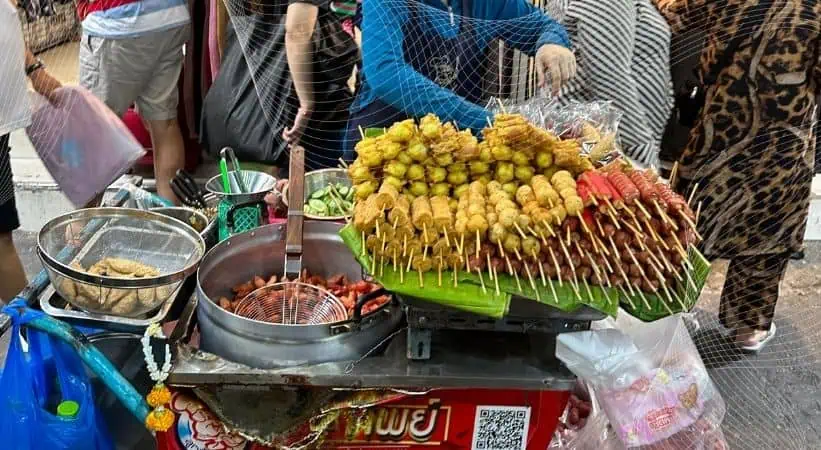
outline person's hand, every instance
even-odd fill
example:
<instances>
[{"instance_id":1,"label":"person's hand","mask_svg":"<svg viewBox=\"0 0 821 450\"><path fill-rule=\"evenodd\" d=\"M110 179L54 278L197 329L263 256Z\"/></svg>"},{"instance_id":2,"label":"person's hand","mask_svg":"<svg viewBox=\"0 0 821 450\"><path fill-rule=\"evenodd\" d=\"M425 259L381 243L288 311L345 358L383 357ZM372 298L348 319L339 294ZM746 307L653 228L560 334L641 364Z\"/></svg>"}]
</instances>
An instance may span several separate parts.
<instances>
[{"instance_id":1,"label":"person's hand","mask_svg":"<svg viewBox=\"0 0 821 450\"><path fill-rule=\"evenodd\" d=\"M285 141L291 146L297 145L301 139L304 133L311 116L311 112L305 108L299 108L295 118L293 126L284 130L282 136Z\"/></svg>"},{"instance_id":2,"label":"person's hand","mask_svg":"<svg viewBox=\"0 0 821 450\"><path fill-rule=\"evenodd\" d=\"M61 88L62 84L48 73L45 69L41 68L30 75L30 78L35 91L46 98L53 103L56 101L56 97L55 93L57 89Z\"/></svg>"},{"instance_id":3,"label":"person's hand","mask_svg":"<svg viewBox=\"0 0 821 450\"><path fill-rule=\"evenodd\" d=\"M554 95L558 93L560 89L565 83L576 75L576 59L573 53L565 47L553 44L547 44L540 47L537 52L535 59L535 66L538 78L538 84L540 88L546 88L546 75L549 71L551 78L551 88Z\"/></svg>"}]
</instances>

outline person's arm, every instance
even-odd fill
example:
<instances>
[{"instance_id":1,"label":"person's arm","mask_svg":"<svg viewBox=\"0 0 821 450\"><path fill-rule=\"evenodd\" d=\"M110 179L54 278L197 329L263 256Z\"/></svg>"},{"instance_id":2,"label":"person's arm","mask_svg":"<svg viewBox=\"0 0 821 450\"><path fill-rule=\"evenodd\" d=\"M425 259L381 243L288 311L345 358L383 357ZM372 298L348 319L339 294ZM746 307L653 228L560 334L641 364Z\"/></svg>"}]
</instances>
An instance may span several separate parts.
<instances>
[{"instance_id":1,"label":"person's arm","mask_svg":"<svg viewBox=\"0 0 821 450\"><path fill-rule=\"evenodd\" d=\"M501 23L488 22L488 26L497 27L497 33L500 38L513 47L533 57L541 46L552 44L570 48L570 40L564 27L526 0L495 0L491 2L478 2L474 5L476 17L493 21L505 21Z\"/></svg>"},{"instance_id":2,"label":"person's arm","mask_svg":"<svg viewBox=\"0 0 821 450\"><path fill-rule=\"evenodd\" d=\"M318 7L310 3L298 2L292 2L287 9L285 24L285 39L286 53L289 69L300 104L300 109L310 113L314 107L313 70L312 38L316 25L318 14Z\"/></svg>"},{"instance_id":3,"label":"person's arm","mask_svg":"<svg viewBox=\"0 0 821 450\"><path fill-rule=\"evenodd\" d=\"M36 92L50 100L54 100L53 94L56 89L62 87L62 84L48 73L44 65L34 56L30 50L26 46L25 55L25 64L24 71L30 68L40 66L27 75L31 82L33 87Z\"/></svg>"},{"instance_id":4,"label":"person's arm","mask_svg":"<svg viewBox=\"0 0 821 450\"><path fill-rule=\"evenodd\" d=\"M483 129L491 112L441 87L415 70L404 59L402 26L407 19L408 9L405 1L387 0L365 0L362 5L363 10L362 31L363 72L364 78L377 96L384 102L411 116L421 116L432 112L445 121L455 121L461 128ZM423 41L417 45L426 45Z\"/></svg>"},{"instance_id":5,"label":"person's arm","mask_svg":"<svg viewBox=\"0 0 821 450\"><path fill-rule=\"evenodd\" d=\"M632 158L645 164L655 160L654 153L658 151L644 107L640 103L639 88L632 74L632 60L634 51L636 30L636 12L632 5L616 0L584 0L573 3L567 16L575 16L578 21L578 35L574 37L575 48L583 65L580 72L582 86L591 93L596 100L612 101L614 106L622 112L623 116L619 124L619 130L625 153Z\"/></svg>"}]
</instances>

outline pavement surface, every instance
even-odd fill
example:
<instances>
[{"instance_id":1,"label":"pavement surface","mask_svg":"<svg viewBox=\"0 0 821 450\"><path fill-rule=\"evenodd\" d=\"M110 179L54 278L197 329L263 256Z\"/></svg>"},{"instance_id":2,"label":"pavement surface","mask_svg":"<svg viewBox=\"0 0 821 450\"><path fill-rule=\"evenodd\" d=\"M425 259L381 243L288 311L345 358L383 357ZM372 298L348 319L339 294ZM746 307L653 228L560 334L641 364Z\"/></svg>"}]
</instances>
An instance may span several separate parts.
<instances>
[{"instance_id":1,"label":"pavement surface","mask_svg":"<svg viewBox=\"0 0 821 450\"><path fill-rule=\"evenodd\" d=\"M695 316L702 327L694 335L695 341L706 364L727 405L727 415L722 426L730 448L747 450L772 449L821 449L821 332L818 325L821 321L821 243L808 242L805 260L792 262L782 287L777 313L778 334L768 347L758 355L744 355L733 348L716 318L718 303L727 262L717 261L700 300ZM36 245L36 233L16 232L15 239L27 272L31 277L41 268L34 249ZM8 344L0 341L0 361Z\"/></svg>"}]
</instances>

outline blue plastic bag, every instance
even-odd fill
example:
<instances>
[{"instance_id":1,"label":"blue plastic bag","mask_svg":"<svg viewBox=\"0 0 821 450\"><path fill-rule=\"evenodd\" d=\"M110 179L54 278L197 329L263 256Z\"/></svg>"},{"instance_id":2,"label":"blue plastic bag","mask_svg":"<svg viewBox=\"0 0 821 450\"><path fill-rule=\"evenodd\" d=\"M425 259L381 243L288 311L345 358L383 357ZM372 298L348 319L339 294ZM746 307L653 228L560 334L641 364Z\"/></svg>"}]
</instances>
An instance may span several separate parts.
<instances>
[{"instance_id":1,"label":"blue plastic bag","mask_svg":"<svg viewBox=\"0 0 821 450\"><path fill-rule=\"evenodd\" d=\"M16 450L109 450L114 448L105 424L96 409L91 384L81 360L69 345L41 331L31 328L25 328L29 351L24 350L20 334L22 326L43 313L29 310L19 314L7 308L3 312L11 313L13 322L12 337L3 371L0 375L0 434L4 442ZM73 418L67 419L56 416L56 404L67 399L79 404L79 410Z\"/></svg>"}]
</instances>

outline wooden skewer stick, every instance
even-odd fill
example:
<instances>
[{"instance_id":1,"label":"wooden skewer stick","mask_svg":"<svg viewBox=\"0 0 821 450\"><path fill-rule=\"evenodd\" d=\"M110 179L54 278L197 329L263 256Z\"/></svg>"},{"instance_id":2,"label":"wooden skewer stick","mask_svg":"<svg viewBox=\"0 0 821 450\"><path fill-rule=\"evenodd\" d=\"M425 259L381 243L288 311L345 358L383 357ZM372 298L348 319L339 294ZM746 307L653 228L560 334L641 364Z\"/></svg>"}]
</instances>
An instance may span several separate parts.
<instances>
[{"instance_id":1,"label":"wooden skewer stick","mask_svg":"<svg viewBox=\"0 0 821 450\"><path fill-rule=\"evenodd\" d=\"M446 242L446 244L449 248L451 246L449 237L446 226L445 228L444 226L442 229Z\"/></svg>"},{"instance_id":2,"label":"wooden skewer stick","mask_svg":"<svg viewBox=\"0 0 821 450\"><path fill-rule=\"evenodd\" d=\"M484 294L487 294L487 291L482 272L479 268L480 267L476 267L475 270L479 277L482 290Z\"/></svg>"},{"instance_id":3,"label":"wooden skewer stick","mask_svg":"<svg viewBox=\"0 0 821 450\"><path fill-rule=\"evenodd\" d=\"M426 243L423 248L423 250L422 261L426 261L428 249L428 245Z\"/></svg>"},{"instance_id":4,"label":"wooden skewer stick","mask_svg":"<svg viewBox=\"0 0 821 450\"><path fill-rule=\"evenodd\" d=\"M514 248L514 252L518 261L522 261L523 260L519 251L517 248Z\"/></svg>"},{"instance_id":5,"label":"wooden skewer stick","mask_svg":"<svg viewBox=\"0 0 821 450\"><path fill-rule=\"evenodd\" d=\"M591 231L585 221L581 213L577 213L576 217L577 216L582 226L582 227L586 234L591 235L592 235Z\"/></svg>"},{"instance_id":6,"label":"wooden skewer stick","mask_svg":"<svg viewBox=\"0 0 821 450\"><path fill-rule=\"evenodd\" d=\"M381 253L380 258L380 262L379 271L380 277L384 275L385 256L384 253Z\"/></svg>"},{"instance_id":7,"label":"wooden skewer stick","mask_svg":"<svg viewBox=\"0 0 821 450\"><path fill-rule=\"evenodd\" d=\"M486 254L487 264L489 276L489 280L492 281L494 280L494 275L492 271L490 270L491 268L491 259L490 254L488 251Z\"/></svg>"},{"instance_id":8,"label":"wooden skewer stick","mask_svg":"<svg viewBox=\"0 0 821 450\"><path fill-rule=\"evenodd\" d=\"M538 235L541 240L543 246L549 245L548 244L546 237L543 233L539 233Z\"/></svg>"},{"instance_id":9,"label":"wooden skewer stick","mask_svg":"<svg viewBox=\"0 0 821 450\"><path fill-rule=\"evenodd\" d=\"M534 291L538 300L541 301L540 297L539 290L538 290L534 279L531 272L530 273L529 267L527 264L523 264L525 271L530 283L531 287Z\"/></svg>"},{"instance_id":10,"label":"wooden skewer stick","mask_svg":"<svg viewBox=\"0 0 821 450\"><path fill-rule=\"evenodd\" d=\"M669 179L669 183L671 187L675 186L677 175L679 164L678 166L678 161L676 161L673 166L671 172L671 174Z\"/></svg>"},{"instance_id":11,"label":"wooden skewer stick","mask_svg":"<svg viewBox=\"0 0 821 450\"><path fill-rule=\"evenodd\" d=\"M397 271L397 267L398 259L397 251L396 247L394 247L393 252L393 272L395 272Z\"/></svg>"},{"instance_id":12,"label":"wooden skewer stick","mask_svg":"<svg viewBox=\"0 0 821 450\"><path fill-rule=\"evenodd\" d=\"M358 125L357 127L361 137L363 139L365 138L365 134L363 129L361 125Z\"/></svg>"},{"instance_id":13,"label":"wooden skewer stick","mask_svg":"<svg viewBox=\"0 0 821 450\"><path fill-rule=\"evenodd\" d=\"M602 249L602 253L606 256L610 256L610 252L599 237L595 236L594 235L594 240L597 242L598 246Z\"/></svg>"},{"instance_id":14,"label":"wooden skewer stick","mask_svg":"<svg viewBox=\"0 0 821 450\"><path fill-rule=\"evenodd\" d=\"M362 245L361 252L360 256L364 256L366 253L366 246L367 248L365 234L364 229L361 233L361 239Z\"/></svg>"},{"instance_id":15,"label":"wooden skewer stick","mask_svg":"<svg viewBox=\"0 0 821 450\"><path fill-rule=\"evenodd\" d=\"M631 294L629 296L627 292L624 288L621 288L621 291L625 299L630 305L632 309L636 308L631 298L632 296L636 296L634 295L632 286L631 286L628 281L627 285L630 289Z\"/></svg>"},{"instance_id":16,"label":"wooden skewer stick","mask_svg":"<svg viewBox=\"0 0 821 450\"><path fill-rule=\"evenodd\" d=\"M599 233L603 238L605 235L605 234L603 226L601 223L600 219L597 217L595 217L595 219L599 232Z\"/></svg>"},{"instance_id":17,"label":"wooden skewer stick","mask_svg":"<svg viewBox=\"0 0 821 450\"><path fill-rule=\"evenodd\" d=\"M514 222L514 227L523 239L526 239L527 237L523 230L519 225L518 223Z\"/></svg>"},{"instance_id":18,"label":"wooden skewer stick","mask_svg":"<svg viewBox=\"0 0 821 450\"><path fill-rule=\"evenodd\" d=\"M634 201L636 205L639 209L645 216L648 219L652 218L651 214L650 214L641 202L638 199Z\"/></svg>"},{"instance_id":19,"label":"wooden skewer stick","mask_svg":"<svg viewBox=\"0 0 821 450\"><path fill-rule=\"evenodd\" d=\"M591 194L589 197L591 201L594 206L598 206L599 205L597 200L595 196Z\"/></svg>"},{"instance_id":20,"label":"wooden skewer stick","mask_svg":"<svg viewBox=\"0 0 821 450\"><path fill-rule=\"evenodd\" d=\"M558 304L559 302L557 293L555 287L555 286L551 279L549 283L548 283L552 293L555 303Z\"/></svg>"},{"instance_id":21,"label":"wooden skewer stick","mask_svg":"<svg viewBox=\"0 0 821 450\"><path fill-rule=\"evenodd\" d=\"M376 221L375 222L375 226L376 236L378 239L381 235L379 225L379 220L378 220Z\"/></svg>"},{"instance_id":22,"label":"wooden skewer stick","mask_svg":"<svg viewBox=\"0 0 821 450\"><path fill-rule=\"evenodd\" d=\"M406 234L404 234L403 239L403 244L402 255L403 259L405 257L407 253L408 239L408 235Z\"/></svg>"},{"instance_id":23,"label":"wooden skewer stick","mask_svg":"<svg viewBox=\"0 0 821 450\"><path fill-rule=\"evenodd\" d=\"M590 299L594 298L593 297L593 295L587 280L582 280L583 283L589 298Z\"/></svg>"},{"instance_id":24,"label":"wooden skewer stick","mask_svg":"<svg viewBox=\"0 0 821 450\"><path fill-rule=\"evenodd\" d=\"M458 249L457 249L460 254L464 251L464 232L460 237L460 243Z\"/></svg>"},{"instance_id":25,"label":"wooden skewer stick","mask_svg":"<svg viewBox=\"0 0 821 450\"><path fill-rule=\"evenodd\" d=\"M470 257L466 254L465 253L465 258L466 270L468 273L472 272L470 265L469 258Z\"/></svg>"},{"instance_id":26,"label":"wooden skewer stick","mask_svg":"<svg viewBox=\"0 0 821 450\"><path fill-rule=\"evenodd\" d=\"M423 222L423 236L425 244L426 244L429 242L429 238L427 230L426 223Z\"/></svg>"},{"instance_id":27,"label":"wooden skewer stick","mask_svg":"<svg viewBox=\"0 0 821 450\"><path fill-rule=\"evenodd\" d=\"M616 265L622 278L625 282L628 287L631 295L635 295L631 284L630 283L629 279L623 269L622 264L618 263ZM611 236L609 240L612 247L615 255L619 255L618 249Z\"/></svg>"},{"instance_id":28,"label":"wooden skewer stick","mask_svg":"<svg viewBox=\"0 0 821 450\"><path fill-rule=\"evenodd\" d=\"M677 234L675 233L671 233L671 235L676 243L676 249L682 257L683 259L687 259L687 253L684 247L678 238Z\"/></svg>"},{"instance_id":29,"label":"wooden skewer stick","mask_svg":"<svg viewBox=\"0 0 821 450\"><path fill-rule=\"evenodd\" d=\"M410 272L413 259L413 255L415 250L414 248L411 248L406 271L409 272Z\"/></svg>"},{"instance_id":30,"label":"wooden skewer stick","mask_svg":"<svg viewBox=\"0 0 821 450\"><path fill-rule=\"evenodd\" d=\"M542 221L542 222L552 237L556 237L556 235L553 230L551 225L545 220Z\"/></svg>"},{"instance_id":31,"label":"wooden skewer stick","mask_svg":"<svg viewBox=\"0 0 821 450\"><path fill-rule=\"evenodd\" d=\"M517 272L513 270L512 265L508 256L506 255L505 254L505 258L509 272L513 274L516 282L517 286L519 292L522 292L522 289L520 281Z\"/></svg>"},{"instance_id":32,"label":"wooden skewer stick","mask_svg":"<svg viewBox=\"0 0 821 450\"><path fill-rule=\"evenodd\" d=\"M639 263L635 255L632 250L629 246L625 246L626 250L627 250L630 257L633 262L639 269L641 275L650 285L649 280L647 280L646 274L643 268Z\"/></svg>"},{"instance_id":33,"label":"wooden skewer stick","mask_svg":"<svg viewBox=\"0 0 821 450\"><path fill-rule=\"evenodd\" d=\"M699 201L696 212L695 219L695 225L698 225L700 217L701 209L702 205L702 201Z\"/></svg>"},{"instance_id":34,"label":"wooden skewer stick","mask_svg":"<svg viewBox=\"0 0 821 450\"><path fill-rule=\"evenodd\" d=\"M418 275L419 279L419 286L422 288L424 288L424 280L421 268L417 268Z\"/></svg>"},{"instance_id":35,"label":"wooden skewer stick","mask_svg":"<svg viewBox=\"0 0 821 450\"><path fill-rule=\"evenodd\" d=\"M341 167L347 170L349 168L348 164L344 161L344 159L340 157L338 160L340 163Z\"/></svg>"},{"instance_id":36,"label":"wooden skewer stick","mask_svg":"<svg viewBox=\"0 0 821 450\"><path fill-rule=\"evenodd\" d=\"M479 259L481 246L480 234L478 230L476 230L475 233L476 240L476 244L475 255L477 259Z\"/></svg>"},{"instance_id":37,"label":"wooden skewer stick","mask_svg":"<svg viewBox=\"0 0 821 450\"><path fill-rule=\"evenodd\" d=\"M538 266L539 267L540 275L543 287L547 287L547 282L543 267L534 249L533 248L532 253L532 254L534 261Z\"/></svg>"},{"instance_id":38,"label":"wooden skewer stick","mask_svg":"<svg viewBox=\"0 0 821 450\"><path fill-rule=\"evenodd\" d=\"M639 296L642 300L646 308L650 309L652 308L643 292L640 288L641 287L637 287L637 291Z\"/></svg>"},{"instance_id":39,"label":"wooden skewer stick","mask_svg":"<svg viewBox=\"0 0 821 450\"><path fill-rule=\"evenodd\" d=\"M579 248L580 254L584 255L588 260L596 275L600 280L607 280L607 284L611 287L610 282L608 277L602 273L602 269L596 263L592 257L589 252L585 251L582 252L582 248Z\"/></svg>"},{"instance_id":40,"label":"wooden skewer stick","mask_svg":"<svg viewBox=\"0 0 821 450\"><path fill-rule=\"evenodd\" d=\"M568 246L571 245L571 232L569 226L566 230L566 241Z\"/></svg>"},{"instance_id":41,"label":"wooden skewer stick","mask_svg":"<svg viewBox=\"0 0 821 450\"><path fill-rule=\"evenodd\" d=\"M495 286L495 292L498 297L500 295L500 291L498 278L498 274L495 268L496 267L489 267L489 271L492 272Z\"/></svg>"},{"instance_id":42,"label":"wooden skewer stick","mask_svg":"<svg viewBox=\"0 0 821 450\"><path fill-rule=\"evenodd\" d=\"M670 301L672 302L674 298L671 293L667 284L666 280L663 275L658 269L654 267L656 276L662 286L662 287ZM677 296L675 299L678 303L684 312L688 309L686 307Z\"/></svg>"},{"instance_id":43,"label":"wooden skewer stick","mask_svg":"<svg viewBox=\"0 0 821 450\"><path fill-rule=\"evenodd\" d=\"M400 279L400 284L404 284L404 275L405 271L404 268L404 264L400 261L399 269Z\"/></svg>"},{"instance_id":44,"label":"wooden skewer stick","mask_svg":"<svg viewBox=\"0 0 821 450\"><path fill-rule=\"evenodd\" d=\"M608 207L606 211L611 219L615 227L620 230L622 228L621 227L618 220L616 216L617 214L616 210L612 203L611 203L609 199L606 198L604 199Z\"/></svg>"},{"instance_id":45,"label":"wooden skewer stick","mask_svg":"<svg viewBox=\"0 0 821 450\"><path fill-rule=\"evenodd\" d=\"M662 219L662 220L673 228L674 231L678 231L679 229L678 225L671 219L661 207L657 200L653 200L653 202L659 215Z\"/></svg>"},{"instance_id":46,"label":"wooden skewer stick","mask_svg":"<svg viewBox=\"0 0 821 450\"><path fill-rule=\"evenodd\" d=\"M439 257L438 272L438 287L442 287L442 259L441 252Z\"/></svg>"},{"instance_id":47,"label":"wooden skewer stick","mask_svg":"<svg viewBox=\"0 0 821 450\"><path fill-rule=\"evenodd\" d=\"M567 248L564 243L560 239L560 245L573 274L573 279L571 284L573 284L575 290L578 290L578 279L575 267L571 260L569 252Z\"/></svg>"},{"instance_id":48,"label":"wooden skewer stick","mask_svg":"<svg viewBox=\"0 0 821 450\"><path fill-rule=\"evenodd\" d=\"M559 280L559 286L562 287L563 283L561 273L561 269L557 259L553 250L551 247L548 247L549 252L553 263L557 272L558 282Z\"/></svg>"},{"instance_id":49,"label":"wooden skewer stick","mask_svg":"<svg viewBox=\"0 0 821 450\"><path fill-rule=\"evenodd\" d=\"M690 206L697 190L699 186L699 183L695 183L687 202L688 206Z\"/></svg>"},{"instance_id":50,"label":"wooden skewer stick","mask_svg":"<svg viewBox=\"0 0 821 450\"><path fill-rule=\"evenodd\" d=\"M680 215L685 222L690 226L696 237L699 241L703 241L703 238L697 230L696 223L685 214L682 212Z\"/></svg>"},{"instance_id":51,"label":"wooden skewer stick","mask_svg":"<svg viewBox=\"0 0 821 450\"><path fill-rule=\"evenodd\" d=\"M669 250L669 247L665 241L660 238L660 237L652 227L649 221L645 220L645 223L652 238L655 241L660 245L666 250Z\"/></svg>"},{"instance_id":52,"label":"wooden skewer stick","mask_svg":"<svg viewBox=\"0 0 821 450\"><path fill-rule=\"evenodd\" d=\"M458 265L454 265L453 268L453 286L456 288L458 288L458 269L459 269Z\"/></svg>"}]
</instances>

